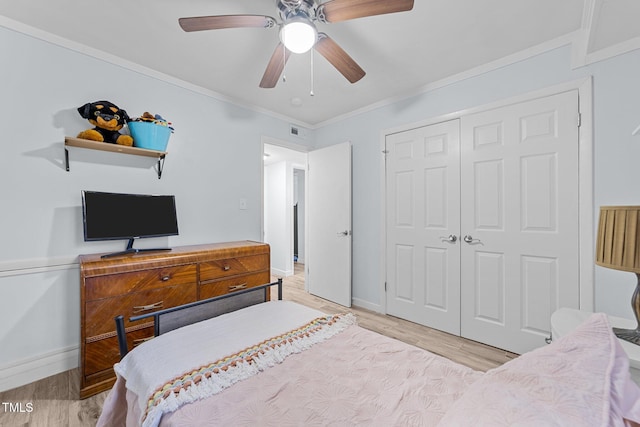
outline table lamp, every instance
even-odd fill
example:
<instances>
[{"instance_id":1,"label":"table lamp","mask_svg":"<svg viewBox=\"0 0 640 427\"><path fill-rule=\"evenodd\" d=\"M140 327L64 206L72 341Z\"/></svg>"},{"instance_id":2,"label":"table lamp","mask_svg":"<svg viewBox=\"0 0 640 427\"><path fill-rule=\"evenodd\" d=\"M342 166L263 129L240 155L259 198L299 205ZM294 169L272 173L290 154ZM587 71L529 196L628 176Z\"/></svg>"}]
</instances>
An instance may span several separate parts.
<instances>
[{"instance_id":1,"label":"table lamp","mask_svg":"<svg viewBox=\"0 0 640 427\"><path fill-rule=\"evenodd\" d=\"M640 345L640 206L601 206L596 247L596 264L604 267L636 273L638 281L631 299L631 304L637 323L636 329L630 329L612 328L618 338Z\"/></svg>"}]
</instances>

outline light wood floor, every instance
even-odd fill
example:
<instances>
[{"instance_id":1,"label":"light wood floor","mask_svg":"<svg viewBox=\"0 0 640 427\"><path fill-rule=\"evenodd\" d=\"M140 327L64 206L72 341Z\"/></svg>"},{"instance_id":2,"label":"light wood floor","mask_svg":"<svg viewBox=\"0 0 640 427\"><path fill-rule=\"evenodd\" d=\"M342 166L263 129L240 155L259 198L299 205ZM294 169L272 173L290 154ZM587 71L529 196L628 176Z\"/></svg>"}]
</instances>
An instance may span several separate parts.
<instances>
[{"instance_id":1,"label":"light wood floor","mask_svg":"<svg viewBox=\"0 0 640 427\"><path fill-rule=\"evenodd\" d=\"M59 426L82 427L95 425L108 391L83 400L78 400L79 388L79 372L77 368L18 388L0 393L0 426L14 427L25 426ZM350 310L356 315L360 326L420 347L477 370L485 371L500 365L518 355L425 327L411 322L352 306ZM309 294L304 289L304 279L303 266L297 263L295 274L284 280L283 298L301 303L328 313L344 312L348 309ZM27 403L31 403L34 409L30 412L10 412L4 403L21 404L24 409Z\"/></svg>"}]
</instances>

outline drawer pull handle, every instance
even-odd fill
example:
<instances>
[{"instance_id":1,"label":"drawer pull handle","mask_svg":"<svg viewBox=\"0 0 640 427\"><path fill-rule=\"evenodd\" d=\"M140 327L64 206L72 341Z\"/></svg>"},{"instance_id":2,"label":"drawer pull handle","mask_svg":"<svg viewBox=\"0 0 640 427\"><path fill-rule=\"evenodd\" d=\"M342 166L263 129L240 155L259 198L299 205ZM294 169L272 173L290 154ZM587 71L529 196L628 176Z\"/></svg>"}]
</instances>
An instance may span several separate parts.
<instances>
[{"instance_id":1,"label":"drawer pull handle","mask_svg":"<svg viewBox=\"0 0 640 427\"><path fill-rule=\"evenodd\" d=\"M141 344L154 338L155 337L152 336L148 337L139 339L135 339L133 342L133 346L135 347Z\"/></svg>"},{"instance_id":2,"label":"drawer pull handle","mask_svg":"<svg viewBox=\"0 0 640 427\"><path fill-rule=\"evenodd\" d=\"M228 291L234 291L241 290L247 288L247 283L241 283L243 284L235 285L230 285L228 289L230 290Z\"/></svg>"},{"instance_id":3,"label":"drawer pull handle","mask_svg":"<svg viewBox=\"0 0 640 427\"><path fill-rule=\"evenodd\" d=\"M225 265L223 268L224 271L228 271L230 270L230 266L229 265Z\"/></svg>"},{"instance_id":4,"label":"drawer pull handle","mask_svg":"<svg viewBox=\"0 0 640 427\"><path fill-rule=\"evenodd\" d=\"M171 276L170 275L166 275L161 277L161 281L165 282L171 279Z\"/></svg>"},{"instance_id":5,"label":"drawer pull handle","mask_svg":"<svg viewBox=\"0 0 640 427\"><path fill-rule=\"evenodd\" d=\"M162 308L163 304L163 300L159 302L142 306L134 306L133 309L133 313L140 313L140 312L152 310Z\"/></svg>"}]
</instances>

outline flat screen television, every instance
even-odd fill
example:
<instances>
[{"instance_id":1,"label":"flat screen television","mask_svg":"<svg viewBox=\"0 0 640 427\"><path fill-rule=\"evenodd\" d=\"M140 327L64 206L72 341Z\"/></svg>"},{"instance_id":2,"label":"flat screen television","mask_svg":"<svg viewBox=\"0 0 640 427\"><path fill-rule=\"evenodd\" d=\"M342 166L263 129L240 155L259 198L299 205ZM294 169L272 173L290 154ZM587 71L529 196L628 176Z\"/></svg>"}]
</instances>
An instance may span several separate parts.
<instances>
[{"instance_id":1,"label":"flat screen television","mask_svg":"<svg viewBox=\"0 0 640 427\"><path fill-rule=\"evenodd\" d=\"M123 251L105 255L103 257L120 255L144 251L171 250L169 248L133 249L134 239L178 235L178 228L175 201L175 195L151 195L114 193L82 190L82 203L84 234L84 241L117 240L128 240L127 248Z\"/></svg>"}]
</instances>

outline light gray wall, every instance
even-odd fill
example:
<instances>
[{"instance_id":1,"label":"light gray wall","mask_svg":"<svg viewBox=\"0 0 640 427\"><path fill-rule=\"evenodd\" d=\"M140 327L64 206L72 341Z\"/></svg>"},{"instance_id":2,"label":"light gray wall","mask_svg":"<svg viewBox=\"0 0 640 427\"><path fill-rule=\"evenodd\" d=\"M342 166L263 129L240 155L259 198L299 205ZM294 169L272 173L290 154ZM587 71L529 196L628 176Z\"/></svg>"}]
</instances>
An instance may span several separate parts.
<instances>
[{"instance_id":1,"label":"light gray wall","mask_svg":"<svg viewBox=\"0 0 640 427\"><path fill-rule=\"evenodd\" d=\"M77 365L79 338L79 274L77 260L78 254L123 250L126 241L83 242L80 192L84 189L119 192L172 194L176 196L180 235L169 238L146 239L136 242L136 247L171 246L246 239L261 240L262 196L262 135L288 141L289 124L274 117L243 108L5 28L0 27L0 115L2 119L0 166L0 320L0 390L32 379L28 375L45 376ZM92 126L75 109L86 102L107 99L126 109L131 116L139 116L145 111L161 114L173 123L176 130L170 139L163 177L159 180L153 169L155 162L146 158L80 149L70 149L70 172L64 171L64 139ZM247 210L239 210L239 198L247 199Z\"/></svg>"},{"instance_id":2,"label":"light gray wall","mask_svg":"<svg viewBox=\"0 0 640 427\"><path fill-rule=\"evenodd\" d=\"M385 106L325 126L315 131L315 144L318 148L350 140L353 145L353 293L354 303L375 307L381 304L380 271L375 267L384 243L381 233L382 201L381 177L384 172L380 167L381 135L384 130L463 110L593 75L594 121L594 214L597 222L597 210L600 205L613 204L640 204L640 193L635 186L640 180L640 169L636 166L640 155L640 134L632 138L631 133L640 123L640 51L636 51L579 69L571 70L571 50L568 46L550 51L520 62ZM630 300L636 281L634 275L597 267L595 277L595 309L616 316L631 318Z\"/></svg>"}]
</instances>

